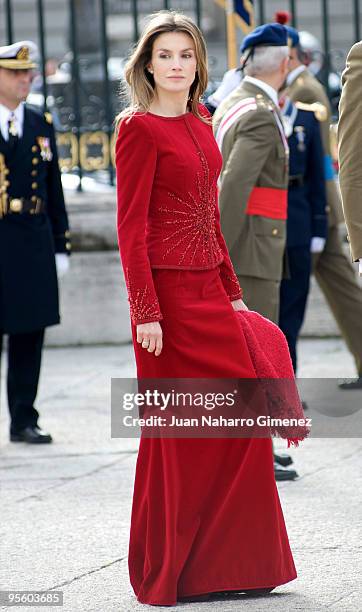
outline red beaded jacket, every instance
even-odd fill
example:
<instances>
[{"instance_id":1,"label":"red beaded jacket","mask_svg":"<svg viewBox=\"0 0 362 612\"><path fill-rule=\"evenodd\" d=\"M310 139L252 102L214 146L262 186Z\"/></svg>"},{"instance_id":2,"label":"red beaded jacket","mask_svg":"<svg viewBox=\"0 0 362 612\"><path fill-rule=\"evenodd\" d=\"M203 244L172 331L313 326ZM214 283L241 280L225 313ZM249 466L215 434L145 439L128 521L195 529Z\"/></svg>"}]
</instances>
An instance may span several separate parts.
<instances>
[{"instance_id":1,"label":"red beaded jacket","mask_svg":"<svg viewBox=\"0 0 362 612\"><path fill-rule=\"evenodd\" d=\"M225 242L220 230L217 191L217 181L222 165L222 159L210 125L204 123L190 112L176 117L163 117L149 113L135 113L131 118L122 119L116 145L117 195L118 200L117 221L119 248L128 291L132 323L137 324L162 320L162 316L154 286L151 268L160 268L194 270L206 270L219 266L221 278L226 291L232 301L241 297L241 290L230 260ZM207 117L207 109L200 105L201 112Z\"/></svg>"}]
</instances>

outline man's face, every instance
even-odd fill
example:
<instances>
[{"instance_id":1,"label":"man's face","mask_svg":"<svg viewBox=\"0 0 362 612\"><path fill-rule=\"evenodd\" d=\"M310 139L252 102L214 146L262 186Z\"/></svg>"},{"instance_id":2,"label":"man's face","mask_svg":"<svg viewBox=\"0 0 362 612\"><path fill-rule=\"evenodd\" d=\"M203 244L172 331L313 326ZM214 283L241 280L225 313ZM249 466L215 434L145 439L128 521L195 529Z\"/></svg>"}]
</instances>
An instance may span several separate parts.
<instances>
[{"instance_id":1,"label":"man's face","mask_svg":"<svg viewBox=\"0 0 362 612\"><path fill-rule=\"evenodd\" d=\"M296 48L291 48L289 54L290 59L289 64L289 72L293 71L296 68L301 64L298 57L297 50Z\"/></svg>"},{"instance_id":2,"label":"man's face","mask_svg":"<svg viewBox=\"0 0 362 612\"><path fill-rule=\"evenodd\" d=\"M16 70L0 68L0 98L2 98L18 104L26 99L29 93L34 74L32 70Z\"/></svg>"},{"instance_id":3,"label":"man's face","mask_svg":"<svg viewBox=\"0 0 362 612\"><path fill-rule=\"evenodd\" d=\"M279 71L280 77L280 81L278 87L278 93L286 87L286 82L287 76L290 70L289 68L290 62L290 55L281 62Z\"/></svg>"}]
</instances>

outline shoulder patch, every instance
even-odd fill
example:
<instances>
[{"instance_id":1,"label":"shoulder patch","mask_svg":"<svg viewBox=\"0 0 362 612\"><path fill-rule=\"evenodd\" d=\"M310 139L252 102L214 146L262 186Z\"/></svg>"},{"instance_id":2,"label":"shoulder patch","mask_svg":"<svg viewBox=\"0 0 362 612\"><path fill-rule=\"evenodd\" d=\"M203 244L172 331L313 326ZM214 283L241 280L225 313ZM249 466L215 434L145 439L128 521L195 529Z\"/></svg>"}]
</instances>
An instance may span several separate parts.
<instances>
[{"instance_id":1,"label":"shoulder patch","mask_svg":"<svg viewBox=\"0 0 362 612\"><path fill-rule=\"evenodd\" d=\"M263 95L258 93L257 95L256 93L255 99L257 103L258 104L264 106L266 103Z\"/></svg>"},{"instance_id":2,"label":"shoulder patch","mask_svg":"<svg viewBox=\"0 0 362 612\"><path fill-rule=\"evenodd\" d=\"M257 110L258 106L255 97L242 98L244 99L239 100L227 110L223 116L216 131L215 137L220 150L222 149L222 145L224 137L226 133L242 116L251 111Z\"/></svg>"},{"instance_id":3,"label":"shoulder patch","mask_svg":"<svg viewBox=\"0 0 362 612\"><path fill-rule=\"evenodd\" d=\"M269 110L272 110L273 106L272 103L265 99L263 95L261 94L256 94L255 98L255 102L256 102L258 108L265 108Z\"/></svg>"},{"instance_id":4,"label":"shoulder patch","mask_svg":"<svg viewBox=\"0 0 362 612\"><path fill-rule=\"evenodd\" d=\"M311 104L304 103L296 101L295 105L299 110L303 110L307 111L314 112L315 116L318 121L323 122L327 120L328 116L328 112L326 107L322 104L318 102L315 102Z\"/></svg>"},{"instance_id":5,"label":"shoulder patch","mask_svg":"<svg viewBox=\"0 0 362 612\"><path fill-rule=\"evenodd\" d=\"M44 115L44 117L48 124L52 124L53 123L53 119L51 113L49 112L45 112Z\"/></svg>"}]
</instances>

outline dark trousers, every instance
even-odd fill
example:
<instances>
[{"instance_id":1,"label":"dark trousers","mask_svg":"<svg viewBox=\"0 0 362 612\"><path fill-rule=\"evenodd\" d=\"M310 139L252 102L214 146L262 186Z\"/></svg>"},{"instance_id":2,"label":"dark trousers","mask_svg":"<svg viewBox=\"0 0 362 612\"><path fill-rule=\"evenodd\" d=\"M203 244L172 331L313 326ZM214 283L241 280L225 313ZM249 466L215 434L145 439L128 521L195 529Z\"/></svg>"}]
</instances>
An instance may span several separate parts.
<instances>
[{"instance_id":1,"label":"dark trousers","mask_svg":"<svg viewBox=\"0 0 362 612\"><path fill-rule=\"evenodd\" d=\"M296 373L297 365L297 357L296 346L298 337L303 323L310 283L311 265L312 258L309 247L289 247L287 250L290 278L282 280L280 290L280 303L279 326L285 335L287 340L294 370Z\"/></svg>"},{"instance_id":2,"label":"dark trousers","mask_svg":"<svg viewBox=\"0 0 362 612\"><path fill-rule=\"evenodd\" d=\"M44 338L44 329L29 333L9 335L8 342L8 359L7 386L8 400L11 422L10 429L11 433L16 433L28 426L35 426L38 420L39 414L33 406L37 393L40 372L42 349ZM0 330L0 354L1 356L2 340L3 334Z\"/></svg>"}]
</instances>

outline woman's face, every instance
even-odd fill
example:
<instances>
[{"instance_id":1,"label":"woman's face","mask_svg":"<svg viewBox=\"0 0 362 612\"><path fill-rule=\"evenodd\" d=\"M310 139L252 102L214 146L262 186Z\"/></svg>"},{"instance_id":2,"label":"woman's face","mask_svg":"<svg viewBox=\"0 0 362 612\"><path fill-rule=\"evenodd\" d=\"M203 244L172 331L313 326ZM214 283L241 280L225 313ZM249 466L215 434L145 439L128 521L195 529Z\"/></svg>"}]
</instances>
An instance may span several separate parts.
<instances>
[{"instance_id":1,"label":"woman's face","mask_svg":"<svg viewBox=\"0 0 362 612\"><path fill-rule=\"evenodd\" d=\"M187 34L180 32L161 33L156 39L153 45L151 61L148 68L152 73L155 81L156 89L161 89L170 93L175 93L188 92L195 78L195 74L197 66L195 46L192 38Z\"/></svg>"}]
</instances>

